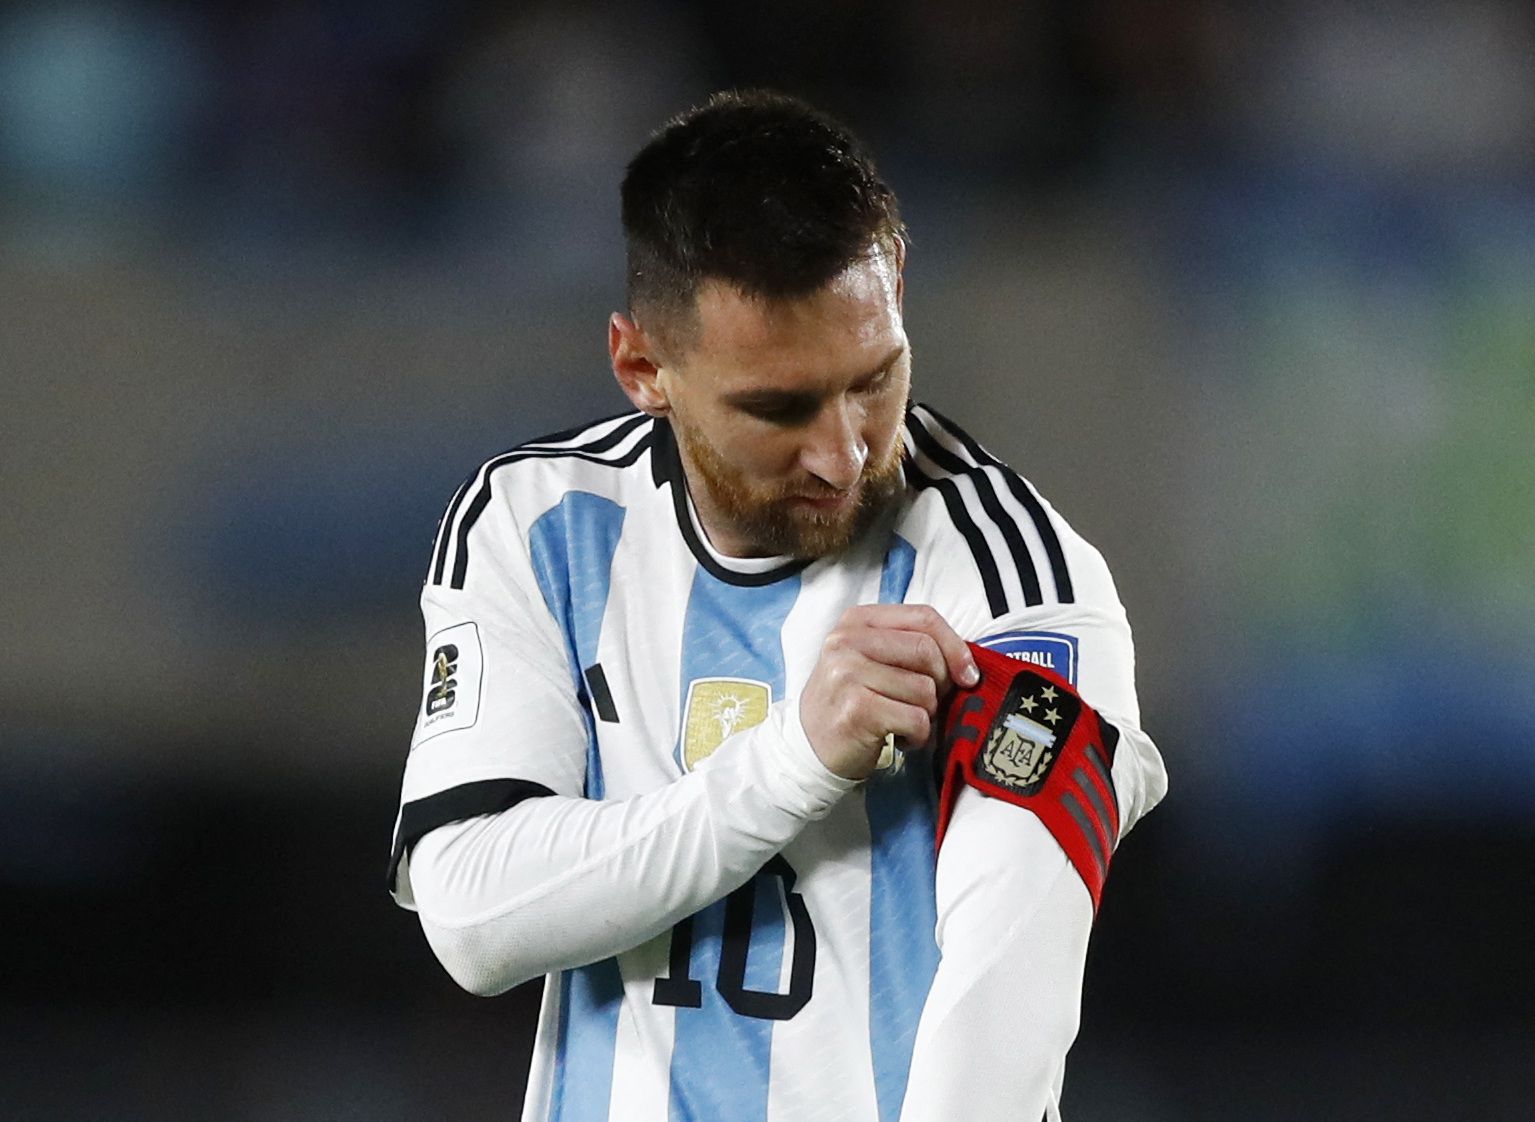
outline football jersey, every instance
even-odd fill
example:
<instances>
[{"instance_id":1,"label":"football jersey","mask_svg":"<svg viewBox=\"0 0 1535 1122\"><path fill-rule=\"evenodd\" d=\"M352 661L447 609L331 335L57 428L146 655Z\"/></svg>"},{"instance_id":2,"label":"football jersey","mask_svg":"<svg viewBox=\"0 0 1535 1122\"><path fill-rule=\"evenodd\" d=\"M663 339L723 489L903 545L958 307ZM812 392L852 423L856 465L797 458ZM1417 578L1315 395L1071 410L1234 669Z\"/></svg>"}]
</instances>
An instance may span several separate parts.
<instances>
[{"instance_id":1,"label":"football jersey","mask_svg":"<svg viewBox=\"0 0 1535 1122\"><path fill-rule=\"evenodd\" d=\"M421 599L427 635L422 703L405 771L389 876L397 900L411 907L410 850L429 830L545 795L619 801L655 791L700 767L726 742L797 699L843 611L859 603L930 603L961 635L1056 670L1109 719L1138 727L1130 633L1105 563L1028 484L937 412L918 404L906 416L903 496L851 549L819 561L726 558L712 549L696 518L668 422L634 413L531 442L487 462L457 490L439 527ZM937 968L933 774L921 752L854 789L802 829L746 883L643 943L547 979L523 1118L531 1122L897 1120L924 1001ZM1160 796L1164 780L1155 749L1142 737L1113 761L1123 832Z\"/></svg>"}]
</instances>

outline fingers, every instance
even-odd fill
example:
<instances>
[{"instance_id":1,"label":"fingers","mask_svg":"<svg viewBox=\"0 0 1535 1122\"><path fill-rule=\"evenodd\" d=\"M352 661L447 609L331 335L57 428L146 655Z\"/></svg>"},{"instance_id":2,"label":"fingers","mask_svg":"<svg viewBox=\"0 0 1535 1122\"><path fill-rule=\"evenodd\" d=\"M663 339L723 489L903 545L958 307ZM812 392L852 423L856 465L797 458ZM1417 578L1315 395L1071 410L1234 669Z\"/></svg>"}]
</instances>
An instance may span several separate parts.
<instances>
[{"instance_id":1,"label":"fingers","mask_svg":"<svg viewBox=\"0 0 1535 1122\"><path fill-rule=\"evenodd\" d=\"M932 674L945 691L951 681L970 688L979 682L980 675L967 644L935 609L927 605L889 604L858 606L845 613L842 623L878 632L879 655L860 643L860 648L875 657L891 660L897 665ZM913 647L903 650L897 635L918 636ZM931 655L936 647L936 659Z\"/></svg>"},{"instance_id":2,"label":"fingers","mask_svg":"<svg viewBox=\"0 0 1535 1122\"><path fill-rule=\"evenodd\" d=\"M879 696L872 699L870 705L878 725L884 728L885 732L894 735L897 747L903 750L925 744L932 728L932 718L927 710L920 706L899 701L887 696ZM871 746L875 752L875 761L879 750L884 747L885 735L881 734Z\"/></svg>"},{"instance_id":3,"label":"fingers","mask_svg":"<svg viewBox=\"0 0 1535 1122\"><path fill-rule=\"evenodd\" d=\"M940 696L939 682L921 667L906 669L874 659L864 661L857 671L857 679L866 688L883 697L920 708L930 716L936 712Z\"/></svg>"},{"instance_id":4,"label":"fingers","mask_svg":"<svg viewBox=\"0 0 1535 1122\"><path fill-rule=\"evenodd\" d=\"M800 721L814 751L831 771L848 778L865 778L873 769L889 733L907 747L926 744L941 699L955 680L965 686L977 684L980 675L965 643L932 607L917 605L869 605L849 609L830 633L800 699Z\"/></svg>"},{"instance_id":5,"label":"fingers","mask_svg":"<svg viewBox=\"0 0 1535 1122\"><path fill-rule=\"evenodd\" d=\"M867 664L914 673L936 683L940 693L947 689L950 676L942 650L931 636L920 632L855 627L836 631L827 638L826 649L848 655L850 662L861 667Z\"/></svg>"},{"instance_id":6,"label":"fingers","mask_svg":"<svg viewBox=\"0 0 1535 1122\"><path fill-rule=\"evenodd\" d=\"M899 747L919 746L925 743L932 728L933 718L925 707L867 690L857 697L848 696L841 715L841 727L848 730L864 758L869 770L888 736L893 734Z\"/></svg>"},{"instance_id":7,"label":"fingers","mask_svg":"<svg viewBox=\"0 0 1535 1122\"><path fill-rule=\"evenodd\" d=\"M886 695L865 683L829 674L812 681L800 700L800 720L813 750L829 770L848 779L864 779L875 769L887 736L892 734L901 746L926 744L934 721L926 707ZM899 692L920 693L920 689L881 677L885 686ZM881 668L894 675L920 677L910 672ZM934 688L931 679L926 679L930 690Z\"/></svg>"}]
</instances>

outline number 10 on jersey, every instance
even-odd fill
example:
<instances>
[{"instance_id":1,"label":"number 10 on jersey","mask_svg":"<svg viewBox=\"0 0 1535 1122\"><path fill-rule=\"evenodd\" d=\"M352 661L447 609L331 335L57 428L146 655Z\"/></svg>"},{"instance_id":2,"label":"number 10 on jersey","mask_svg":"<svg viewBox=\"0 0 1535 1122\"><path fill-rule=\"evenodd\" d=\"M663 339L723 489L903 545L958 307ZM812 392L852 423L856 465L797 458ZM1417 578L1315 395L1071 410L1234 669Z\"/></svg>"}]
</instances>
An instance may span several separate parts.
<instances>
[{"instance_id":1,"label":"number 10 on jersey","mask_svg":"<svg viewBox=\"0 0 1535 1122\"><path fill-rule=\"evenodd\" d=\"M816 953L816 934L802 895L793 891L797 873L781 855L775 855L754 878L727 896L716 990L736 1014L760 1019L785 1021L795 1016L811 999ZM777 880L793 928L793 952L787 993L751 989L746 986L747 961L754 923L757 886L761 877ZM673 927L667 973L654 980L653 1004L695 1009L702 1006L702 984L691 976L693 941L693 916Z\"/></svg>"}]
</instances>

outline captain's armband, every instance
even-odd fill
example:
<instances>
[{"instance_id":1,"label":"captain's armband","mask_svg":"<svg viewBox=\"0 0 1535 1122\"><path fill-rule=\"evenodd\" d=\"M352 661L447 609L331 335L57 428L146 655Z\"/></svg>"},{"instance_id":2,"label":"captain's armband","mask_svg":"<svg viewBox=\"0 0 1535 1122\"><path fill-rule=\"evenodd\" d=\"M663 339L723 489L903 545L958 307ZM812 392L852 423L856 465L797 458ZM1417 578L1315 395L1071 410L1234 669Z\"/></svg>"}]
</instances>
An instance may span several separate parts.
<instances>
[{"instance_id":1,"label":"captain's armband","mask_svg":"<svg viewBox=\"0 0 1535 1122\"><path fill-rule=\"evenodd\" d=\"M1110 771L1120 732L1083 701L1066 678L1039 665L1020 661L973 643L969 646L983 677L976 687L954 691L943 717L937 765L941 784L936 841L939 848L962 785L1035 813L1053 835L1088 888L1096 911L1119 831L1121 817Z\"/></svg>"}]
</instances>

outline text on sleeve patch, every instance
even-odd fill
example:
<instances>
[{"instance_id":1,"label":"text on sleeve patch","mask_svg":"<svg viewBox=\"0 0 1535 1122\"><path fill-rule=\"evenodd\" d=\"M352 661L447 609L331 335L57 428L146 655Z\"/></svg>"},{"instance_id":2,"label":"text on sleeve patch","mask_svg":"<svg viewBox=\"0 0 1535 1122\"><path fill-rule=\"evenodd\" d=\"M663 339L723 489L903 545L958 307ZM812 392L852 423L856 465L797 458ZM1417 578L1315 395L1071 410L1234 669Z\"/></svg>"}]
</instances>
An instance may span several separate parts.
<instances>
[{"instance_id":1,"label":"text on sleeve patch","mask_svg":"<svg viewBox=\"0 0 1535 1122\"><path fill-rule=\"evenodd\" d=\"M477 624L467 621L439 631L428 639L422 701L416 744L446 732L472 727L477 722L483 673L483 657Z\"/></svg>"},{"instance_id":2,"label":"text on sleeve patch","mask_svg":"<svg viewBox=\"0 0 1535 1122\"><path fill-rule=\"evenodd\" d=\"M1076 636L1048 631L1011 631L977 640L979 645L1019 661L1039 666L1058 674L1073 685L1077 685L1078 641Z\"/></svg>"}]
</instances>

